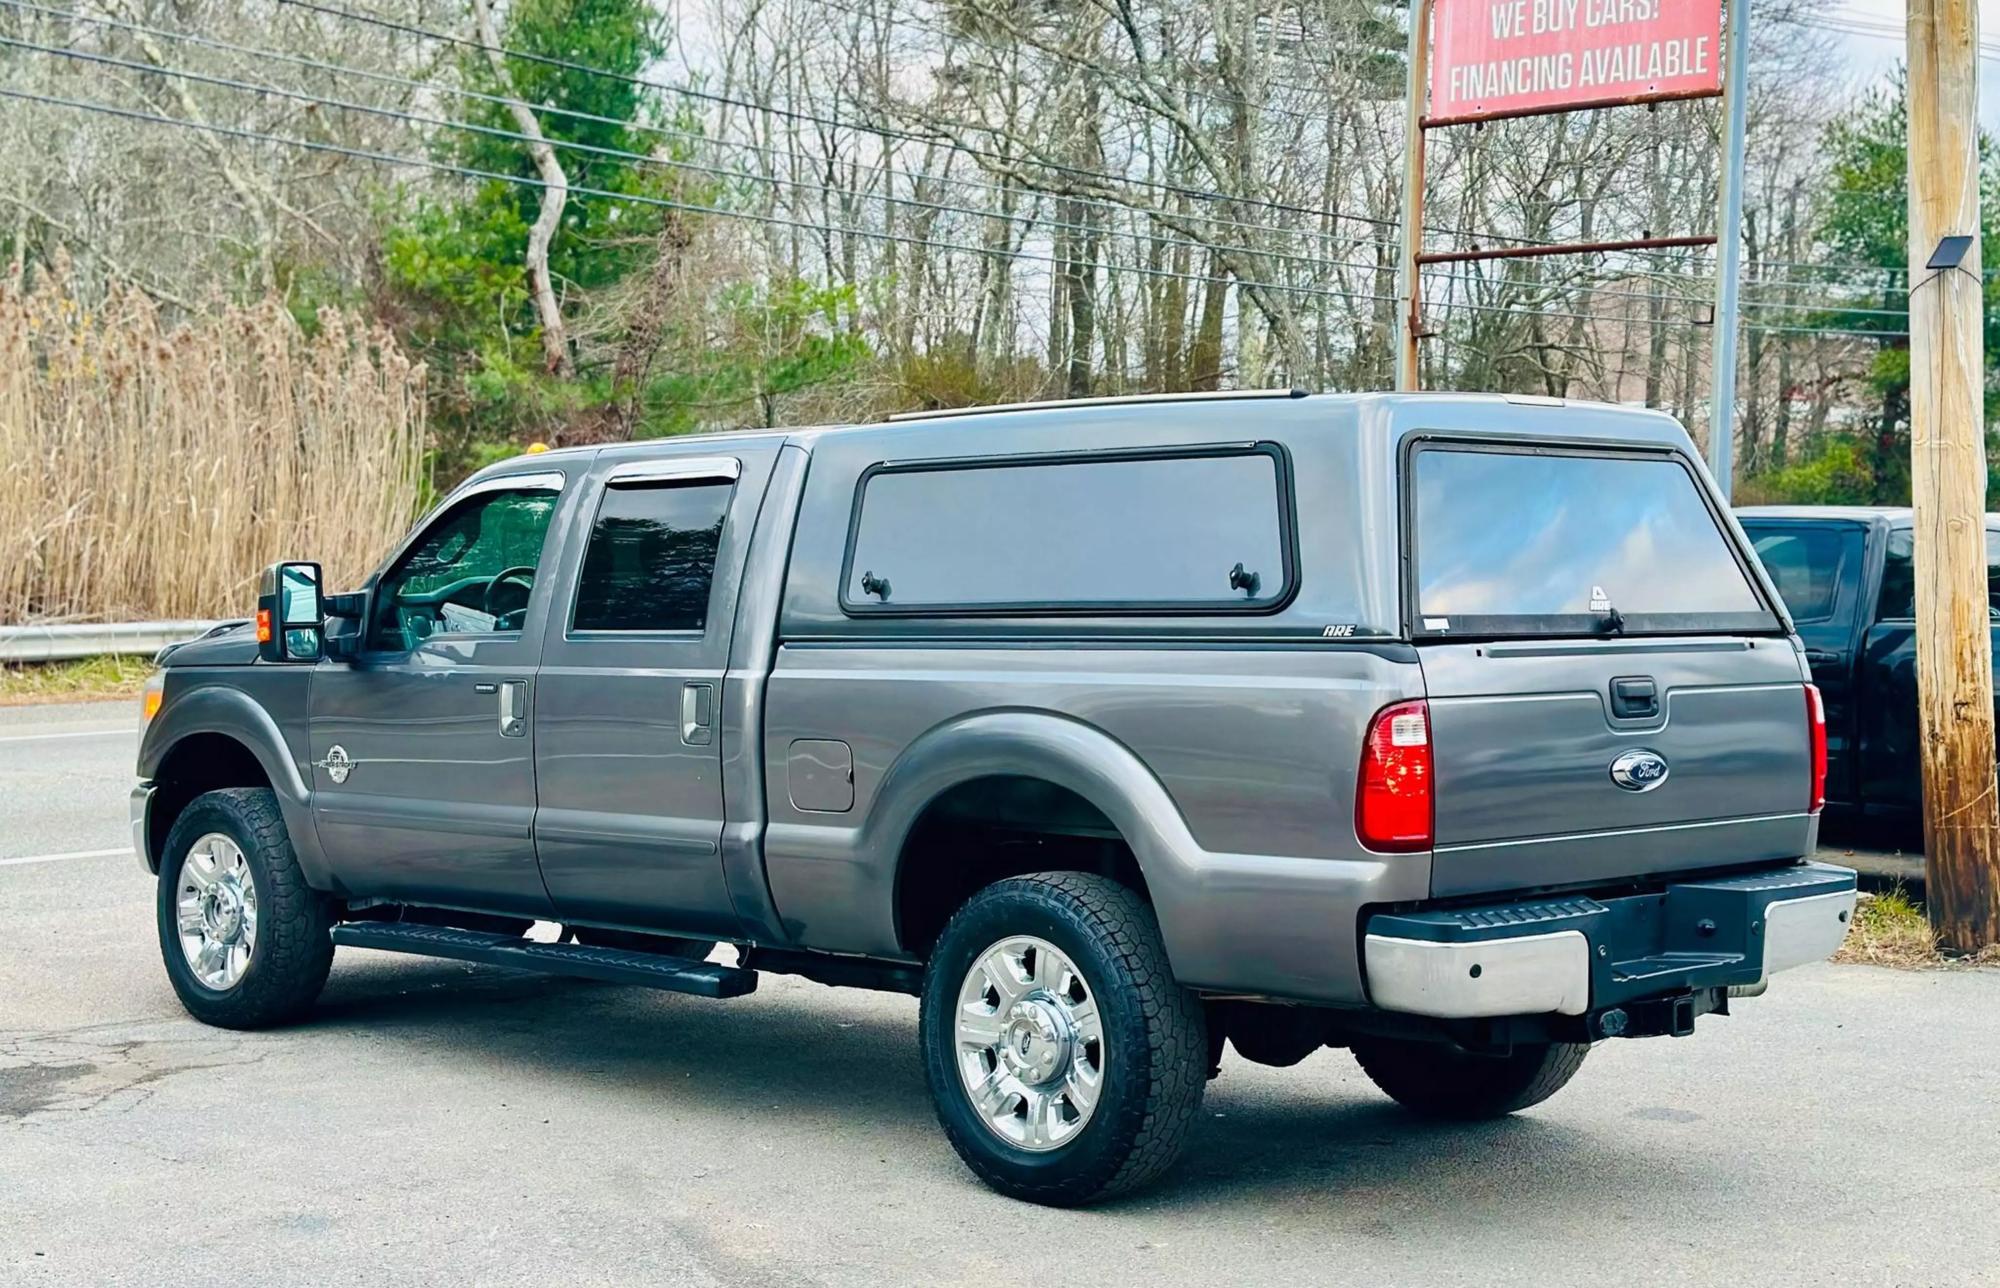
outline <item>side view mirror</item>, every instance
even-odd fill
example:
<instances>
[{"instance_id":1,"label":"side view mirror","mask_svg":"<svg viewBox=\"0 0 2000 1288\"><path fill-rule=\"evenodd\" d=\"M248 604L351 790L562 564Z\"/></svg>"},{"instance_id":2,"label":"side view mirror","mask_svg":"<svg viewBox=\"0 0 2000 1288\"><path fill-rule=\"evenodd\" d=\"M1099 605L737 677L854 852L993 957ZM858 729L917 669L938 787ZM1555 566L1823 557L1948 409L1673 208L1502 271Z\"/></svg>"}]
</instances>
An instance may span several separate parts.
<instances>
[{"instance_id":1,"label":"side view mirror","mask_svg":"<svg viewBox=\"0 0 2000 1288\"><path fill-rule=\"evenodd\" d=\"M261 576L256 621L256 634L262 659L280 663L317 662L322 655L325 620L321 565L308 562L285 562L272 565Z\"/></svg>"},{"instance_id":2,"label":"side view mirror","mask_svg":"<svg viewBox=\"0 0 2000 1288\"><path fill-rule=\"evenodd\" d=\"M322 640L323 656L334 661L354 661L359 655L368 614L370 589L360 591L326 595L323 600L328 628Z\"/></svg>"}]
</instances>

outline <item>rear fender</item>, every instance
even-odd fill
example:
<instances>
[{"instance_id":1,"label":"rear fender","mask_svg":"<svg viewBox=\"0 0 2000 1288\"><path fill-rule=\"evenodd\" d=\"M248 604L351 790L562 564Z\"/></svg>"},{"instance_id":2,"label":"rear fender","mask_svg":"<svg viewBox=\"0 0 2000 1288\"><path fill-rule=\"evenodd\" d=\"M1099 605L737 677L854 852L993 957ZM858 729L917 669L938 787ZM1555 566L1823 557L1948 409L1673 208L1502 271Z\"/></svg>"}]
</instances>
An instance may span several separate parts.
<instances>
[{"instance_id":1,"label":"rear fender","mask_svg":"<svg viewBox=\"0 0 2000 1288\"><path fill-rule=\"evenodd\" d=\"M1197 843L1165 787L1129 749L1098 729L1060 715L1033 711L996 711L967 716L934 729L913 743L887 774L854 847L873 888L853 890L858 905L892 919L899 862L911 830L928 805L951 787L989 776L1040 778L1077 794L1106 815L1131 849L1147 885L1176 976L1187 985L1326 1000L1363 998L1354 939L1359 907L1367 899L1423 897L1429 872L1414 856L1369 856L1359 859L1277 857L1207 852ZM904 952L892 925L880 925L875 934L889 942L874 946ZM914 854L909 862L936 861Z\"/></svg>"}]
</instances>

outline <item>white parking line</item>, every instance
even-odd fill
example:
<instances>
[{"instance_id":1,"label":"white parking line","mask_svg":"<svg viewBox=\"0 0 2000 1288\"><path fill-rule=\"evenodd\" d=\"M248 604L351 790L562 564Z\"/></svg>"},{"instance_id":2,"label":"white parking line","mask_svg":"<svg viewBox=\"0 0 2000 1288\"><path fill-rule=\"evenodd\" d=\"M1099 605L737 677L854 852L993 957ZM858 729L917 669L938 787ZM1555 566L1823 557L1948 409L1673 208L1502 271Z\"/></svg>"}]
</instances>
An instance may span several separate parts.
<instances>
[{"instance_id":1,"label":"white parking line","mask_svg":"<svg viewBox=\"0 0 2000 1288\"><path fill-rule=\"evenodd\" d=\"M10 743L112 736L113 735L134 734L138 732L136 728L121 726L98 729L57 733L0 736L0 744Z\"/></svg>"},{"instance_id":2,"label":"white parking line","mask_svg":"<svg viewBox=\"0 0 2000 1288\"><path fill-rule=\"evenodd\" d=\"M0 867L15 866L75 860L102 858L133 855L133 850L128 847L5 858L0 858Z\"/></svg>"}]
</instances>

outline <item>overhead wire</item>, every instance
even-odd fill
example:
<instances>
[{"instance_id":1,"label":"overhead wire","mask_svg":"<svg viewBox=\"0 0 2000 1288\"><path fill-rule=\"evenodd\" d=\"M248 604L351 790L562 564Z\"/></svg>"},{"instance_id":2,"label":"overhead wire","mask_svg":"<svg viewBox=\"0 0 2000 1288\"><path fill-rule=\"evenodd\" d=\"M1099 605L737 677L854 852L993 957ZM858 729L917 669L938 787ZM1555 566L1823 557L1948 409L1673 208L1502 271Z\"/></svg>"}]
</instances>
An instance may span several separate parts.
<instances>
[{"instance_id":1,"label":"overhead wire","mask_svg":"<svg viewBox=\"0 0 2000 1288\"><path fill-rule=\"evenodd\" d=\"M242 45L185 32L43 5L27 0L0 0L0 7L151 36L257 60L274 60L339 77L348 76L419 93L435 93L505 108L511 101L502 96L435 81L423 81L366 68L349 66L267 48ZM626 120L538 102L532 108L537 114L616 127L639 133L822 166L829 158L744 140L728 139L646 121ZM984 180L901 168L887 163L869 168L886 176L1015 195L1048 195L1089 207L1148 216L1151 210L1127 203L1067 193L1056 194ZM1281 228L1204 211L1173 211L1175 218L1216 226L1341 240L1360 246L1394 247L1397 243L1385 238L1366 239L1300 228ZM1374 219L1340 212L1333 219L1374 225ZM861 134L873 133L868 127L850 123L845 128ZM258 85L272 93L285 93L279 87Z\"/></svg>"},{"instance_id":2,"label":"overhead wire","mask_svg":"<svg viewBox=\"0 0 2000 1288\"><path fill-rule=\"evenodd\" d=\"M912 206L984 219L996 219L1134 240L1145 243L1170 242L1186 235L1164 236L1129 230L1063 223L1035 215L1022 215L881 193L871 193L751 171L704 165L697 162L659 157L570 140L551 140L553 145L667 169L682 169L776 186L783 186L820 196ZM272 95L338 109L372 114L436 128L462 130L525 143L527 136L512 131L317 95L266 84L239 81L184 69L118 59L105 55L0 37L0 44L156 74L176 76L233 90ZM159 124L204 129L215 134L266 141L368 160L379 164L412 166L466 177L543 187L539 180L436 161L221 126L140 112L111 105L0 90L7 97L88 111L99 111ZM1061 267L1069 261L1009 247L965 246L929 238L894 234L820 220L786 219L775 215L572 185L571 190L583 196L595 196L729 218L744 218L771 225L803 229L826 235L843 235L884 242L899 242L970 254L1016 258ZM61 10L21 0L0 0L6 7L137 30L246 55L273 57L338 75L348 74L400 85L415 90L436 90L501 104L510 102L503 97L314 60L271 50L259 50L194 35ZM901 137L912 142L936 143L962 151L962 146L953 141L823 117L629 76L569 60L502 49L506 55L547 63L584 74L610 77L658 90L733 103L750 110L769 111L886 138ZM380 25L393 30L484 50L478 42L307 0L279 0L285 4L344 19ZM1189 238L1186 243L1324 268L1347 268L1367 272L1381 272L1382 264L1352 262ZM537 111L583 117L644 132L674 133L719 147L734 147L820 163L823 159L762 147L712 139L685 131L669 131L665 128L537 105ZM1749 308L1866 315L1907 316L1907 311L1800 301L1747 300ZM1383 302L1393 298L1378 293L1236 278L1244 286L1284 293ZM1562 289L1677 302L1706 303L1696 297L1622 290L1595 282L1566 283ZM1854 335L1876 338L1902 333L1752 323L1755 329L1809 334ZM1126 264L1110 264L1111 271L1195 281L1212 281L1213 274L1191 273ZM1778 261L1757 261L1759 267L1783 267L1811 271L1828 271L1844 268L1889 273L1900 271L1875 265L1834 265ZM1135 215L1150 215L1145 209L1114 202L1097 203L1094 199L1015 188L999 190L1106 205ZM1293 212L1382 223L1371 218L1251 199L1250 204L1270 205ZM1537 309L1545 316L1581 317L1608 322L1653 322L1614 314L1576 314ZM962 183L991 188L999 186L944 176L923 176L947 184ZM1444 277L1500 284L1505 282L1464 273L1445 273ZM1452 306L1504 311L1523 311L1459 301ZM1139 185L1167 191L1181 191L1175 186L1142 179ZM1290 235L1325 238L1326 234L1285 228ZM1222 201L1223 195L1187 189L1190 194ZM1233 221L1238 226L1272 231L1269 226ZM1383 241L1355 241L1356 245L1388 245ZM1100 177L1128 181L1125 177L1095 173ZM1470 236L1462 230L1435 230ZM1684 274L1684 280L1700 280L1692 274ZM1210 216L1196 215L1196 219L1207 221Z\"/></svg>"},{"instance_id":3,"label":"overhead wire","mask_svg":"<svg viewBox=\"0 0 2000 1288\"><path fill-rule=\"evenodd\" d=\"M539 178L509 174L440 161L179 118L115 105L0 87L0 97L41 105L109 115L131 120L198 131L241 140L276 144L392 166L403 166L487 181L543 189L551 186ZM976 255L995 256L1065 266L1064 260L1027 251L986 247L707 205L573 184L566 186L571 194L683 212L746 220L767 224ZM1392 303L1394 296L1232 277L1228 279L1246 287L1286 294ZM1114 270L1148 277L1203 282L1215 281L1215 276L1139 265L1117 265Z\"/></svg>"},{"instance_id":4,"label":"overhead wire","mask_svg":"<svg viewBox=\"0 0 2000 1288\"><path fill-rule=\"evenodd\" d=\"M666 158L551 136L546 141L551 148L610 158L657 170L680 170L814 192L863 197L891 204L1023 225L1154 244L1174 240L1159 233L1069 222L1040 215L1028 215L970 207L893 194L864 194L815 182L673 158ZM315 106L366 114L397 121L523 143L532 142L527 134L492 126L425 115L384 106L322 96L298 90L254 83L148 62L141 62L70 48L51 46L0 35L0 47L8 47L243 92L281 97ZM1394 266L1341 260L1226 242L1189 240L1198 248L1326 268L1347 268L1365 272L1390 271Z\"/></svg>"}]
</instances>

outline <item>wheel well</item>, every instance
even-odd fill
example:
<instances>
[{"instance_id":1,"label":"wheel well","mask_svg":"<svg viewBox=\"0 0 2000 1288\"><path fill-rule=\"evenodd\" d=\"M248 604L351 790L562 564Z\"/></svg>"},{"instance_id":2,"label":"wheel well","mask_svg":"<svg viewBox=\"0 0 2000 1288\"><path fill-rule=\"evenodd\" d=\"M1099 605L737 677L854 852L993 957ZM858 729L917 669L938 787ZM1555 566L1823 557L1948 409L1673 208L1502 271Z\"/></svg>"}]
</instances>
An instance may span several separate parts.
<instances>
[{"instance_id":1,"label":"wheel well","mask_svg":"<svg viewBox=\"0 0 2000 1288\"><path fill-rule=\"evenodd\" d=\"M270 780L253 752L243 743L225 734L201 733L184 738L170 749L154 776L155 792L148 820L147 853L156 870L168 835L179 814L197 797L209 791L232 787L270 787Z\"/></svg>"},{"instance_id":2,"label":"wheel well","mask_svg":"<svg viewBox=\"0 0 2000 1288\"><path fill-rule=\"evenodd\" d=\"M981 888L1008 877L1043 871L1086 871L1108 876L1148 898L1145 881L1131 850L1109 818L1082 795L1045 780L1023 776L993 776L966 781L942 793L929 804L908 833L898 858L896 905L898 939L904 950L926 957L952 913Z\"/></svg>"}]
</instances>

